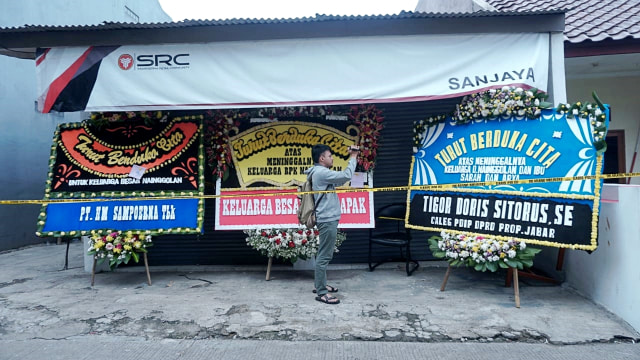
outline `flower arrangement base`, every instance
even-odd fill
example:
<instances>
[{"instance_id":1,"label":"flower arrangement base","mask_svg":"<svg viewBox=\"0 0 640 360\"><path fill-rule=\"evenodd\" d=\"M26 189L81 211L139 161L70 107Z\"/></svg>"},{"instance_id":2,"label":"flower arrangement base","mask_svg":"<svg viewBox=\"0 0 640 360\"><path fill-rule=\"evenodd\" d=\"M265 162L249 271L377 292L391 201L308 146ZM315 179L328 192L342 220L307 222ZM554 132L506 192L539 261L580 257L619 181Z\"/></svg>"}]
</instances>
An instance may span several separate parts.
<instances>
[{"instance_id":1,"label":"flower arrangement base","mask_svg":"<svg viewBox=\"0 0 640 360\"><path fill-rule=\"evenodd\" d=\"M150 274L147 257L147 253L143 253L143 257L146 273L148 285L151 286L152 284ZM97 259L94 258L91 276L91 286L94 286L95 278L95 272L97 264Z\"/></svg>"},{"instance_id":2,"label":"flower arrangement base","mask_svg":"<svg viewBox=\"0 0 640 360\"><path fill-rule=\"evenodd\" d=\"M513 280L514 289L515 305L516 308L520 308L520 298L519 289L518 272L518 268L510 267L507 271L512 274ZM444 291L449 278L452 266L449 264L439 291L443 292Z\"/></svg>"}]
</instances>

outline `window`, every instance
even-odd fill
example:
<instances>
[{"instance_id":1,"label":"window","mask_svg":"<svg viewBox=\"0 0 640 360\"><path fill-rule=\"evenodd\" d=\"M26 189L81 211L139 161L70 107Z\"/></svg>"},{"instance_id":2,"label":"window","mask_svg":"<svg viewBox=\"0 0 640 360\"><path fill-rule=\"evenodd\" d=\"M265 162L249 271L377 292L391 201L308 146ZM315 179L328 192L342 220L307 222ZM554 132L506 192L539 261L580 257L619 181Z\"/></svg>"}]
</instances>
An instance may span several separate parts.
<instances>
[{"instance_id":1,"label":"window","mask_svg":"<svg viewBox=\"0 0 640 360\"><path fill-rule=\"evenodd\" d=\"M626 173L625 142L625 137L624 130L609 130L606 137L607 149L604 154L604 166L603 173L605 174ZM619 178L617 179L605 179L604 183L614 183L627 184L627 178Z\"/></svg>"}]
</instances>

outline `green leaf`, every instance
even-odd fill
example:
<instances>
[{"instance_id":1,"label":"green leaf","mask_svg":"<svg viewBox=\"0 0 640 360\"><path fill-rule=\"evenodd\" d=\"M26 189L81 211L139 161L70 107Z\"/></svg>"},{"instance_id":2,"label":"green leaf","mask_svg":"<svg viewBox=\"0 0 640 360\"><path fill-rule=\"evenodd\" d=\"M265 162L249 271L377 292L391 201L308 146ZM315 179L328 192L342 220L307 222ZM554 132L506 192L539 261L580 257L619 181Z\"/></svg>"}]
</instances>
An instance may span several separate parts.
<instances>
[{"instance_id":1,"label":"green leaf","mask_svg":"<svg viewBox=\"0 0 640 360\"><path fill-rule=\"evenodd\" d=\"M586 101L585 104L584 102L580 108L580 112L588 111L587 110L588 103Z\"/></svg>"},{"instance_id":2,"label":"green leaf","mask_svg":"<svg viewBox=\"0 0 640 360\"><path fill-rule=\"evenodd\" d=\"M593 92L592 90L592 96L602 111L605 111L606 109L604 105L599 98L594 90Z\"/></svg>"},{"instance_id":3,"label":"green leaf","mask_svg":"<svg viewBox=\"0 0 640 360\"><path fill-rule=\"evenodd\" d=\"M509 267L504 261L498 261L498 264L500 268L504 268L505 269Z\"/></svg>"},{"instance_id":4,"label":"green leaf","mask_svg":"<svg viewBox=\"0 0 640 360\"><path fill-rule=\"evenodd\" d=\"M603 124L603 125L595 127L594 130L596 132L601 132L605 133L607 131L607 127Z\"/></svg>"},{"instance_id":5,"label":"green leaf","mask_svg":"<svg viewBox=\"0 0 640 360\"><path fill-rule=\"evenodd\" d=\"M539 107L543 109L548 109L553 107L553 104L549 102L543 101L541 101Z\"/></svg>"},{"instance_id":6,"label":"green leaf","mask_svg":"<svg viewBox=\"0 0 640 360\"><path fill-rule=\"evenodd\" d=\"M518 262L514 261L510 259L509 260L508 259L506 263L509 267L516 268L518 266Z\"/></svg>"},{"instance_id":7,"label":"green leaf","mask_svg":"<svg viewBox=\"0 0 640 360\"><path fill-rule=\"evenodd\" d=\"M601 154L605 152L607 149L607 145L605 140L601 140L594 143L594 146L596 150L597 154Z\"/></svg>"},{"instance_id":8,"label":"green leaf","mask_svg":"<svg viewBox=\"0 0 640 360\"><path fill-rule=\"evenodd\" d=\"M444 258L446 255L446 253L442 251L438 250L439 251L432 252L432 255L435 257L440 258Z\"/></svg>"},{"instance_id":9,"label":"green leaf","mask_svg":"<svg viewBox=\"0 0 640 360\"><path fill-rule=\"evenodd\" d=\"M497 271L498 269L498 264L497 266L495 262L487 262L486 265L487 269L493 272Z\"/></svg>"},{"instance_id":10,"label":"green leaf","mask_svg":"<svg viewBox=\"0 0 640 360\"><path fill-rule=\"evenodd\" d=\"M483 267L483 263L478 263L474 266L474 270L479 271L484 271Z\"/></svg>"},{"instance_id":11,"label":"green leaf","mask_svg":"<svg viewBox=\"0 0 640 360\"><path fill-rule=\"evenodd\" d=\"M136 252L132 252L131 255L136 263L140 262L139 261L139 256Z\"/></svg>"},{"instance_id":12,"label":"green leaf","mask_svg":"<svg viewBox=\"0 0 640 360\"><path fill-rule=\"evenodd\" d=\"M524 259L530 260L534 258L535 254L527 253L523 252L519 254L518 253L516 258L521 260Z\"/></svg>"},{"instance_id":13,"label":"green leaf","mask_svg":"<svg viewBox=\"0 0 640 360\"><path fill-rule=\"evenodd\" d=\"M517 268L522 269L522 266L529 267L533 266L533 261L531 260L522 260L522 262L517 265L521 265Z\"/></svg>"}]
</instances>

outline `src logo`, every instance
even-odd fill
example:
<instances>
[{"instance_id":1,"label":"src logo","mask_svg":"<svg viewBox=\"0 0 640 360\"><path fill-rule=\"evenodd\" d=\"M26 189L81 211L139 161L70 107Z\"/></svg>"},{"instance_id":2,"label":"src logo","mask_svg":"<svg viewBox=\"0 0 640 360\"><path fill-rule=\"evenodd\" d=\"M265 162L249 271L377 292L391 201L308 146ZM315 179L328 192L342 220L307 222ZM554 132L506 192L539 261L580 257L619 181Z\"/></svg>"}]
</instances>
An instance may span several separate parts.
<instances>
[{"instance_id":1,"label":"src logo","mask_svg":"<svg viewBox=\"0 0 640 360\"><path fill-rule=\"evenodd\" d=\"M119 56L118 61L118 66L123 70L128 70L132 67L133 63L133 58L131 55L127 54L123 54Z\"/></svg>"},{"instance_id":2,"label":"src logo","mask_svg":"<svg viewBox=\"0 0 640 360\"><path fill-rule=\"evenodd\" d=\"M165 54L144 54L140 55L137 55L135 59L135 67L140 70L161 68L166 69L185 67L190 65L188 58L191 54L179 54L175 55ZM118 66L123 70L128 70L132 68L134 64L134 58L128 54L121 54L118 59Z\"/></svg>"},{"instance_id":3,"label":"src logo","mask_svg":"<svg viewBox=\"0 0 640 360\"><path fill-rule=\"evenodd\" d=\"M187 66L191 64L184 58L188 58L190 54L179 54L175 55L165 54L146 54L136 56L137 66L141 68L146 67L157 67L161 66L165 67L180 66Z\"/></svg>"}]
</instances>

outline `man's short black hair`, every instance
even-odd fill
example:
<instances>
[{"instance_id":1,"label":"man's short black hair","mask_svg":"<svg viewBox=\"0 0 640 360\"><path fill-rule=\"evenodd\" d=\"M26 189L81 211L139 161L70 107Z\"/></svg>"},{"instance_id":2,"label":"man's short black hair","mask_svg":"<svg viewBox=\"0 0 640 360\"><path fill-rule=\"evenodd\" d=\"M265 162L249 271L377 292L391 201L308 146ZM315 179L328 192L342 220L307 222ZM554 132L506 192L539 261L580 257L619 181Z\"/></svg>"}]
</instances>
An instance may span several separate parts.
<instances>
[{"instance_id":1,"label":"man's short black hair","mask_svg":"<svg viewBox=\"0 0 640 360\"><path fill-rule=\"evenodd\" d=\"M317 144L312 147L312 159L314 163L318 163L320 157L324 152L328 150L331 151L330 147L328 145L322 144Z\"/></svg>"}]
</instances>

